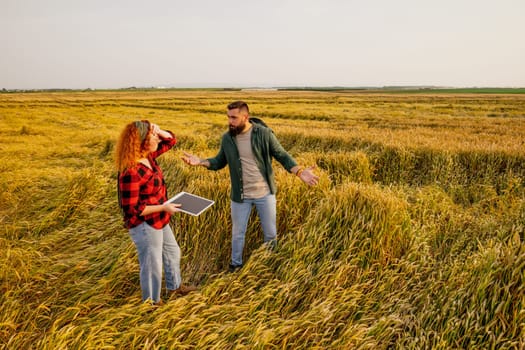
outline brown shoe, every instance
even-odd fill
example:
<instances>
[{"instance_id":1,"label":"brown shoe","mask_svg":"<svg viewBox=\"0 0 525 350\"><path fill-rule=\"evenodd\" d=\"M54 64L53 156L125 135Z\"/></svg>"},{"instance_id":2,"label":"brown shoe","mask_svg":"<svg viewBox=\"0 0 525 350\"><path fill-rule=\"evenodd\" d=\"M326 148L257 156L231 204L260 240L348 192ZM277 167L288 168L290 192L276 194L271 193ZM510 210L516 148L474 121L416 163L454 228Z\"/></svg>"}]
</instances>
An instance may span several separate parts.
<instances>
[{"instance_id":1,"label":"brown shoe","mask_svg":"<svg viewBox=\"0 0 525 350\"><path fill-rule=\"evenodd\" d=\"M170 297L175 297L184 296L196 290L197 290L197 288L193 286L189 286L183 285L181 284L178 289L174 290L171 290L168 292Z\"/></svg>"},{"instance_id":2,"label":"brown shoe","mask_svg":"<svg viewBox=\"0 0 525 350\"><path fill-rule=\"evenodd\" d=\"M149 311L153 311L160 307L164 305L164 303L162 299L161 298L158 302L154 302L150 299L147 300L143 302L145 303L143 304L151 306L151 310Z\"/></svg>"}]
</instances>

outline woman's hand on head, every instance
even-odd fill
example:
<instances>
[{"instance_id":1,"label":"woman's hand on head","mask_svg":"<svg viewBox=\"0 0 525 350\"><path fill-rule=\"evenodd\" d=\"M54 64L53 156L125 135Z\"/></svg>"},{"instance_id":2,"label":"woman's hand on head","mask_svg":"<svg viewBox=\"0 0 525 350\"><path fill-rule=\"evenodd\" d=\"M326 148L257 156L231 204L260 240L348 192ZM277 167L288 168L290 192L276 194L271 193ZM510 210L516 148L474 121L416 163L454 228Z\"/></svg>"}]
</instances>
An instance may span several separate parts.
<instances>
[{"instance_id":1,"label":"woman's hand on head","mask_svg":"<svg viewBox=\"0 0 525 350\"><path fill-rule=\"evenodd\" d=\"M161 131L160 127L156 124L153 124L152 122L151 126L151 130L152 134L157 135Z\"/></svg>"},{"instance_id":2,"label":"woman's hand on head","mask_svg":"<svg viewBox=\"0 0 525 350\"><path fill-rule=\"evenodd\" d=\"M162 139L167 139L172 138L172 134L162 129L156 124L151 124L151 128L152 134L157 136Z\"/></svg>"}]
</instances>

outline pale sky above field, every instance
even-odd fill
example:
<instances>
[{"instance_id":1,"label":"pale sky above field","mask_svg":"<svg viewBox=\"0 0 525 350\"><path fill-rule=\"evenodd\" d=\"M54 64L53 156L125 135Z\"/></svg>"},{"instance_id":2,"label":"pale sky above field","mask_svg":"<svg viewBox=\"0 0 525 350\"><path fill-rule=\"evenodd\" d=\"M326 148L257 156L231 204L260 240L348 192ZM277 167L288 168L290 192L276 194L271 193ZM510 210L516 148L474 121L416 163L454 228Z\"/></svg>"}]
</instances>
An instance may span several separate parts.
<instances>
[{"instance_id":1,"label":"pale sky above field","mask_svg":"<svg viewBox=\"0 0 525 350\"><path fill-rule=\"evenodd\" d=\"M237 0L0 0L0 89L85 88L113 88L157 86L178 87L364 86L429 85L463 87L525 87L525 0L296 0L241 1Z\"/></svg>"}]
</instances>

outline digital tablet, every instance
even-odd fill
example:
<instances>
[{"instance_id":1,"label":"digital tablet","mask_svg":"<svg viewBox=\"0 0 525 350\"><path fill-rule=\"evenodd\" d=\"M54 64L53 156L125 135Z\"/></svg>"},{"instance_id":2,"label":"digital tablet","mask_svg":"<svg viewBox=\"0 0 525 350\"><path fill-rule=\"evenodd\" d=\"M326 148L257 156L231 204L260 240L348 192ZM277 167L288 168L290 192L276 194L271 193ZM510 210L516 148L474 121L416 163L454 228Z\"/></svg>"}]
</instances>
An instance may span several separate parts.
<instances>
[{"instance_id":1,"label":"digital tablet","mask_svg":"<svg viewBox=\"0 0 525 350\"><path fill-rule=\"evenodd\" d=\"M167 203L172 203L182 205L178 209L183 212L194 216L198 216L212 205L214 204L214 201L192 194L185 192L181 192L168 200Z\"/></svg>"}]
</instances>

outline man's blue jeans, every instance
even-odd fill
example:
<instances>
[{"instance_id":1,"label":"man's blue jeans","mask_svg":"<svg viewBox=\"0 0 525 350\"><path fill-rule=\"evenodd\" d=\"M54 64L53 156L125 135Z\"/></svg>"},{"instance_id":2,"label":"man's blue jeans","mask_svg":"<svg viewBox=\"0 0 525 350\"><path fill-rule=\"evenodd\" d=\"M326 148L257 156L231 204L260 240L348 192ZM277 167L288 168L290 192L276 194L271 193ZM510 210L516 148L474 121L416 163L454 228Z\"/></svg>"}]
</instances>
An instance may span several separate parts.
<instances>
[{"instance_id":1,"label":"man's blue jeans","mask_svg":"<svg viewBox=\"0 0 525 350\"><path fill-rule=\"evenodd\" d=\"M138 226L130 229L129 232L137 250L140 268L140 283L142 291L142 298L144 302L149 299L159 303L162 285L162 268L164 267L166 286L167 290L175 290L181 285L180 261L181 255L180 248L176 240L169 224L160 229L156 229L144 222Z\"/></svg>"},{"instance_id":2,"label":"man's blue jeans","mask_svg":"<svg viewBox=\"0 0 525 350\"><path fill-rule=\"evenodd\" d=\"M270 194L258 199L244 199L243 203L231 201L232 235L232 248L231 265L236 266L242 266L243 262L242 259L245 240L245 235L249 218L252 210L252 205L256 207L262 227L264 236L264 243L271 242L276 240L276 198L274 194Z\"/></svg>"}]
</instances>

